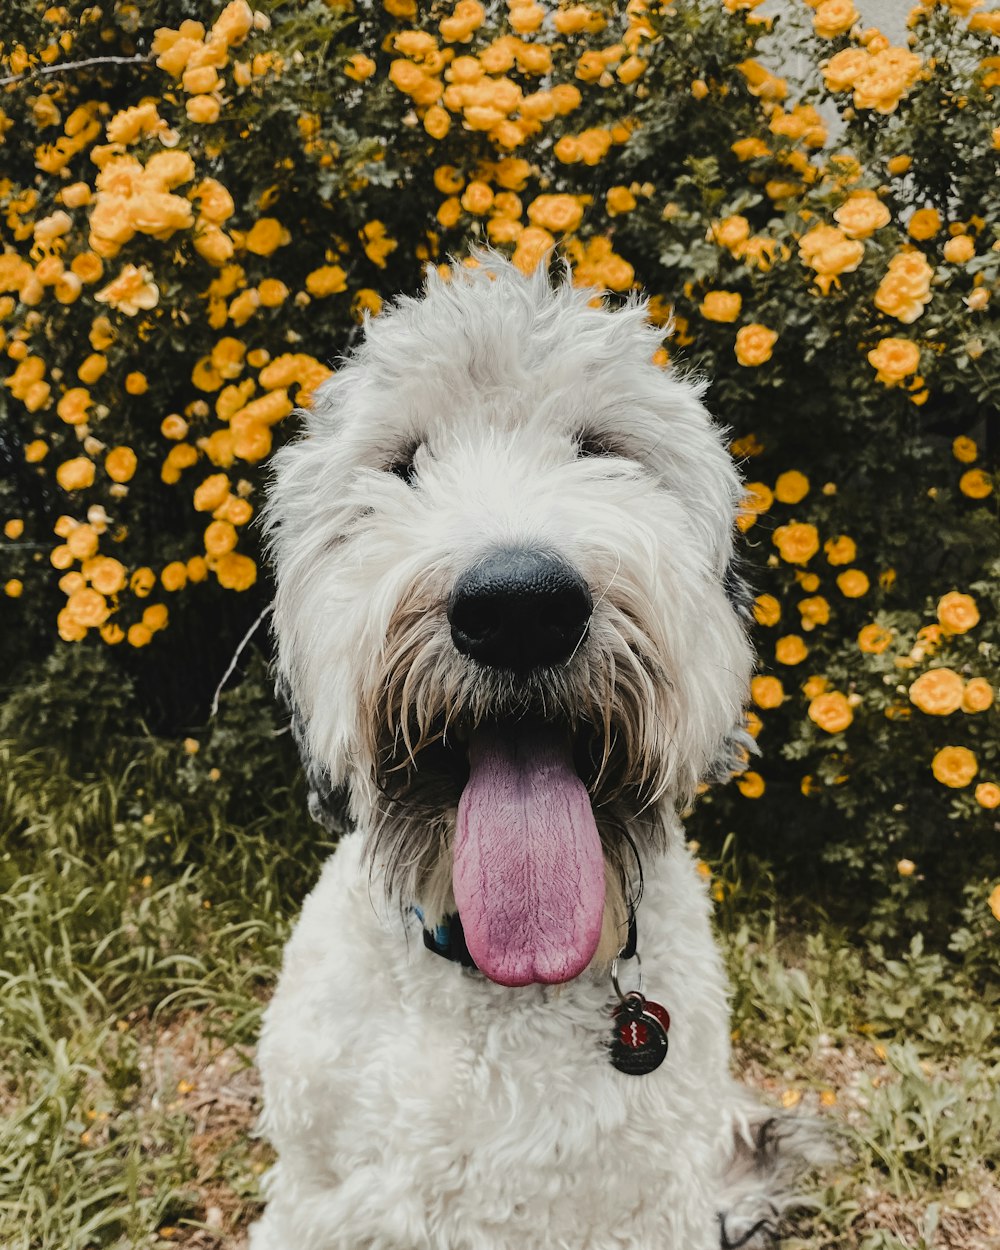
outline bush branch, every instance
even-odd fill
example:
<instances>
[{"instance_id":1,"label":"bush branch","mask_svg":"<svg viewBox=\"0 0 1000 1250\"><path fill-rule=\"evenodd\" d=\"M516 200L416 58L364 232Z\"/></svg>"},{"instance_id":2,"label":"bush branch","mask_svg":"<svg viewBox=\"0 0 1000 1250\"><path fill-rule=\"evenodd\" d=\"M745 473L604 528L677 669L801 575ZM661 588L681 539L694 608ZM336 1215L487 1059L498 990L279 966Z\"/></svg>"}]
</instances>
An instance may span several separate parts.
<instances>
[{"instance_id":1,"label":"bush branch","mask_svg":"<svg viewBox=\"0 0 1000 1250\"><path fill-rule=\"evenodd\" d=\"M133 57L113 56L94 57L74 62L59 63L51 66L36 66L20 74L0 78L0 86L8 86L36 76L57 74L101 64L152 64L149 55L138 55Z\"/></svg>"}]
</instances>

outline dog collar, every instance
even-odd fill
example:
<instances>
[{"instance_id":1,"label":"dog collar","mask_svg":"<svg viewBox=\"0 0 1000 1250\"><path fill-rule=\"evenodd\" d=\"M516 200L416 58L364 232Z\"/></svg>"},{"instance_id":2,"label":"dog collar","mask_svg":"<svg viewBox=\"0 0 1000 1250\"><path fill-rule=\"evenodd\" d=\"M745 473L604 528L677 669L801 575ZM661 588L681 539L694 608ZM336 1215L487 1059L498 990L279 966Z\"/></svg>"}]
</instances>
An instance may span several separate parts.
<instances>
[{"instance_id":1,"label":"dog collar","mask_svg":"<svg viewBox=\"0 0 1000 1250\"><path fill-rule=\"evenodd\" d=\"M423 927L423 943L428 950L449 960L458 963L467 968L476 969L476 965L468 950L460 917L456 912L445 917L442 922L432 928ZM423 911L414 904L413 910L423 925L424 917Z\"/></svg>"},{"instance_id":2,"label":"dog collar","mask_svg":"<svg viewBox=\"0 0 1000 1250\"><path fill-rule=\"evenodd\" d=\"M612 1032L609 1042L608 1056L613 1068L628 1075L645 1075L660 1066L667 1054L670 1017L665 1008L645 998L638 989L623 993L619 985L617 973L620 961L637 958L637 928L635 914L632 910L626 943L612 964L612 983L619 1002L612 1012ZM469 969L478 970L468 949L460 917L456 912L443 918L442 922L432 928L422 927L424 946L433 953ZM412 909L423 925L425 916L415 904ZM639 967L639 984L641 988L641 961L637 960Z\"/></svg>"}]
</instances>

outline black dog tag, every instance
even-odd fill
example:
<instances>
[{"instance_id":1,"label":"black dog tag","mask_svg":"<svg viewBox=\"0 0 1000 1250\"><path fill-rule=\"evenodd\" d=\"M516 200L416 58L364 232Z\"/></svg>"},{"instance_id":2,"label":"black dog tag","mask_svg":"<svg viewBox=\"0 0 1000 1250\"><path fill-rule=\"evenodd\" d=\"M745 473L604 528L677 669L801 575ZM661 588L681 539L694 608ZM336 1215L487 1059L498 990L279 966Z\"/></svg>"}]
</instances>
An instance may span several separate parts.
<instances>
[{"instance_id":1,"label":"black dog tag","mask_svg":"<svg viewBox=\"0 0 1000 1250\"><path fill-rule=\"evenodd\" d=\"M617 1070L630 1075L645 1075L661 1065L668 1052L669 1013L660 1005L646 999L635 990L625 995L613 1012L614 1026L610 1054L611 1063Z\"/></svg>"}]
</instances>

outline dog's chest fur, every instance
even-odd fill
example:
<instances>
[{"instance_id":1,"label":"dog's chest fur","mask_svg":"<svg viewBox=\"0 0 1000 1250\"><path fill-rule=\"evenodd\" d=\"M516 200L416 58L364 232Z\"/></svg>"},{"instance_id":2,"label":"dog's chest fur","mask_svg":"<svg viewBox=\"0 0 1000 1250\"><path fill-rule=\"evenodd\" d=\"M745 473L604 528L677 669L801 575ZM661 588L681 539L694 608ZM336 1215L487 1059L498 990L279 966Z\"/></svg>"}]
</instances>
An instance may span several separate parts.
<instances>
[{"instance_id":1,"label":"dog's chest fur","mask_svg":"<svg viewBox=\"0 0 1000 1250\"><path fill-rule=\"evenodd\" d=\"M705 1106L705 1085L725 1091L729 1082L724 983L710 936L704 887L679 844L647 867L646 895L638 917L645 990L667 1006L673 1018L668 1059L658 1071L639 1078L618 1073L607 1059L612 993L607 979L586 976L564 987L508 990L425 950L418 920L387 913L370 893L358 835L350 836L327 867L288 946L280 987L268 1011L259 1059L267 1088L266 1130L285 1160L294 1158L294 1184L271 1180L269 1209L300 1230L296 1250L425 1247L629 1247L677 1246L689 1250L719 1245L712 1200L714 1161L725 1158L732 1133L732 1105ZM271 1248L264 1220L253 1246Z\"/></svg>"}]
</instances>

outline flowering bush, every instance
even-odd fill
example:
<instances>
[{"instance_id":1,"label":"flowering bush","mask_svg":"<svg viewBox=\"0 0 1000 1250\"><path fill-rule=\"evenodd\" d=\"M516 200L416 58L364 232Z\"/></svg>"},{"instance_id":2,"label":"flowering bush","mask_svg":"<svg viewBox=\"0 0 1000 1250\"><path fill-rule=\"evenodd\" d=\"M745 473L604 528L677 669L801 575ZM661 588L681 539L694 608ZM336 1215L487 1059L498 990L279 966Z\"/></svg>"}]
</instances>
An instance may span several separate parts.
<instances>
[{"instance_id":1,"label":"flowering bush","mask_svg":"<svg viewBox=\"0 0 1000 1250\"><path fill-rule=\"evenodd\" d=\"M4 657L9 670L56 645L100 647L162 699L180 664L197 697L269 595L252 524L268 455L384 298L417 288L425 265L461 263L472 242L495 245L529 271L555 248L573 262L576 281L620 296L641 287L667 337L657 360L711 377L710 405L733 426L732 449L749 478L742 520L760 658L749 721L763 752L733 785L705 796L694 819L704 839L737 827L748 845L807 871L839 864L840 883L880 882L919 917L937 891L955 899L971 874L998 876L1000 560L997 538L1000 224L996 188L1000 127L1000 12L966 0L925 0L913 10L906 47L862 26L851 0L809 0L777 32L806 70L793 82L774 72L774 25L748 0L583 4L306 0L294 6L236 0L196 22L182 0L99 6L9 0L0 54L0 337Z\"/></svg>"}]
</instances>

